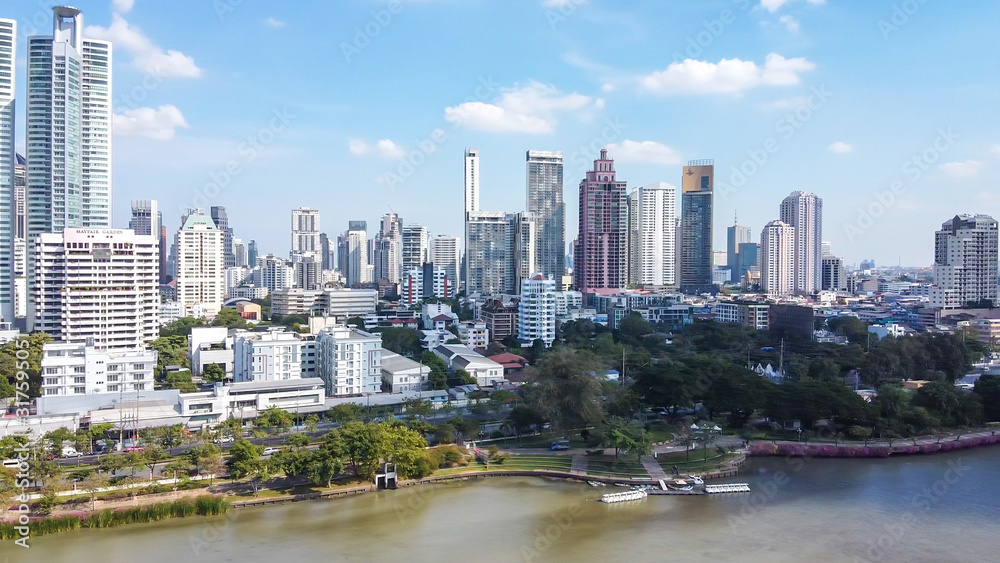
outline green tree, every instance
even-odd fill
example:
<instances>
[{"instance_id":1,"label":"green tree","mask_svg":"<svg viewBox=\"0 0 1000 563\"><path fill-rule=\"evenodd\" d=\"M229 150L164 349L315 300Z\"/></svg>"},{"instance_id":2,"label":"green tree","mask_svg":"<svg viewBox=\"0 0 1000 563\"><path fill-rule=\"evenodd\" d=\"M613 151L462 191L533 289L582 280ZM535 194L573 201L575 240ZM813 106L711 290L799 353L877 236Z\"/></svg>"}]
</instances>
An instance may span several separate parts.
<instances>
[{"instance_id":1,"label":"green tree","mask_svg":"<svg viewBox=\"0 0 1000 563\"><path fill-rule=\"evenodd\" d=\"M415 399L406 402L404 406L405 412L416 417L426 417L434 412L433 404L430 401Z\"/></svg>"},{"instance_id":2,"label":"green tree","mask_svg":"<svg viewBox=\"0 0 1000 563\"><path fill-rule=\"evenodd\" d=\"M184 393L197 392L198 386L192 382L192 374L190 370L181 370L168 373L164 382L165 389L176 389Z\"/></svg>"},{"instance_id":3,"label":"green tree","mask_svg":"<svg viewBox=\"0 0 1000 563\"><path fill-rule=\"evenodd\" d=\"M603 393L603 387L596 374L599 364L591 353L564 349L556 349L545 356L532 370L535 374L535 382L527 391L532 407L556 427L568 433L572 429L594 425L600 421L603 414L600 401Z\"/></svg>"},{"instance_id":4,"label":"green tree","mask_svg":"<svg viewBox=\"0 0 1000 563\"><path fill-rule=\"evenodd\" d=\"M161 446L156 444L147 445L141 455L144 465L150 470L150 481L154 479L156 467L163 463L169 456Z\"/></svg>"},{"instance_id":5,"label":"green tree","mask_svg":"<svg viewBox=\"0 0 1000 563\"><path fill-rule=\"evenodd\" d=\"M23 371L27 376L28 390L21 389L21 392L26 392L31 397L39 397L41 385L40 365L42 356L42 347L53 339L48 334L39 332L12 341L0 346L0 380L4 380L17 391L17 385L16 374ZM6 391L0 394L0 398L15 396L10 387L5 386ZM28 359L23 359L24 351L28 351ZM27 362L27 369L19 369L25 366L23 362ZM21 359L16 355L21 351Z\"/></svg>"},{"instance_id":6,"label":"green tree","mask_svg":"<svg viewBox=\"0 0 1000 563\"><path fill-rule=\"evenodd\" d=\"M76 443L76 434L65 427L61 427L44 435L43 441L48 444L48 452L55 457L61 457L63 448L67 442Z\"/></svg>"},{"instance_id":7,"label":"green tree","mask_svg":"<svg viewBox=\"0 0 1000 563\"><path fill-rule=\"evenodd\" d=\"M327 411L326 418L340 425L359 420L361 418L364 407L356 403L351 402L336 405Z\"/></svg>"},{"instance_id":8,"label":"green tree","mask_svg":"<svg viewBox=\"0 0 1000 563\"><path fill-rule=\"evenodd\" d=\"M176 335L162 336L152 342L150 346L157 351L158 355L157 366L157 374L164 374L166 366L173 365L180 366L186 368L190 367L187 337L187 332L183 335Z\"/></svg>"},{"instance_id":9,"label":"green tree","mask_svg":"<svg viewBox=\"0 0 1000 563\"><path fill-rule=\"evenodd\" d=\"M767 404L768 392L770 384L754 373L737 366L732 366L712 383L705 398L704 403L713 415L717 412L728 413L730 426L739 428L746 424L755 411L762 408Z\"/></svg>"},{"instance_id":10,"label":"green tree","mask_svg":"<svg viewBox=\"0 0 1000 563\"><path fill-rule=\"evenodd\" d=\"M294 421L293 416L288 411L272 406L260 413L257 419L257 426L274 430L278 432L285 432L291 427Z\"/></svg>"},{"instance_id":11,"label":"green tree","mask_svg":"<svg viewBox=\"0 0 1000 563\"><path fill-rule=\"evenodd\" d=\"M78 488L88 494L90 497L92 505L91 510L96 511L96 497L99 492L109 486L109 481L107 476L97 473L93 473L79 483Z\"/></svg>"},{"instance_id":12,"label":"green tree","mask_svg":"<svg viewBox=\"0 0 1000 563\"><path fill-rule=\"evenodd\" d=\"M218 364L209 364L203 367L203 377L206 382L213 383L224 382L226 378L226 373L224 367Z\"/></svg>"},{"instance_id":13,"label":"green tree","mask_svg":"<svg viewBox=\"0 0 1000 563\"><path fill-rule=\"evenodd\" d=\"M391 351L403 356L414 359L420 357L422 349L419 340L419 332L413 329L399 328L383 328L380 332L383 348Z\"/></svg>"},{"instance_id":14,"label":"green tree","mask_svg":"<svg viewBox=\"0 0 1000 563\"><path fill-rule=\"evenodd\" d=\"M320 420L318 415L314 414L310 414L305 417L303 422L305 427L306 431L312 433L317 432Z\"/></svg>"},{"instance_id":15,"label":"green tree","mask_svg":"<svg viewBox=\"0 0 1000 563\"><path fill-rule=\"evenodd\" d=\"M478 384L476 378L470 375L466 370L462 369L458 369L454 372L454 376L453 378L458 385Z\"/></svg>"},{"instance_id":16,"label":"green tree","mask_svg":"<svg viewBox=\"0 0 1000 563\"><path fill-rule=\"evenodd\" d=\"M646 336L654 332L652 325L647 321L637 312L631 312L620 322L619 330L624 337L634 341L639 341Z\"/></svg>"},{"instance_id":17,"label":"green tree","mask_svg":"<svg viewBox=\"0 0 1000 563\"><path fill-rule=\"evenodd\" d=\"M212 322L212 326L221 327L244 329L248 327L246 320L237 312L235 308L230 308L222 308L216 315Z\"/></svg>"},{"instance_id":18,"label":"green tree","mask_svg":"<svg viewBox=\"0 0 1000 563\"><path fill-rule=\"evenodd\" d=\"M206 326L206 320L201 318L185 317L161 327L160 332L160 337L170 337L177 336L186 338L190 334L193 327L201 327Z\"/></svg>"},{"instance_id":19,"label":"green tree","mask_svg":"<svg viewBox=\"0 0 1000 563\"><path fill-rule=\"evenodd\" d=\"M616 460L621 453L638 459L652 454L652 439L650 435L638 421L626 421L618 417L607 420L602 437L601 447L614 448Z\"/></svg>"},{"instance_id":20,"label":"green tree","mask_svg":"<svg viewBox=\"0 0 1000 563\"><path fill-rule=\"evenodd\" d=\"M238 440L231 449L229 463L230 475L233 480L247 479L253 491L254 496L258 496L260 487L271 476L269 462L261 458L263 447L255 445L245 440Z\"/></svg>"}]
</instances>

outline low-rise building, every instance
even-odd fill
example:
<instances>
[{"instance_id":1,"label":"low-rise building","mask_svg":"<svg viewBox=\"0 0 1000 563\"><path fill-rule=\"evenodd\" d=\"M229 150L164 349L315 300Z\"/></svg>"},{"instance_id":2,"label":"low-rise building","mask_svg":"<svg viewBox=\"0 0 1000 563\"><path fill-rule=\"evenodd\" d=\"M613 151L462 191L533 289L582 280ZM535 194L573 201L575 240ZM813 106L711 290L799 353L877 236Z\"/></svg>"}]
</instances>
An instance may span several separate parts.
<instances>
[{"instance_id":1,"label":"low-rise building","mask_svg":"<svg viewBox=\"0 0 1000 563\"><path fill-rule=\"evenodd\" d=\"M232 377L234 372L234 361L233 338L226 327L193 327L189 339L189 354L192 373L197 376L203 375L205 366L216 364L223 368L228 378Z\"/></svg>"},{"instance_id":2,"label":"low-rise building","mask_svg":"<svg viewBox=\"0 0 1000 563\"><path fill-rule=\"evenodd\" d=\"M484 321L469 321L457 324L458 337L466 347L474 350L479 349L485 349L489 346L490 340L489 332Z\"/></svg>"},{"instance_id":3,"label":"low-rise building","mask_svg":"<svg viewBox=\"0 0 1000 563\"><path fill-rule=\"evenodd\" d=\"M491 338L495 341L500 341L510 336L516 336L518 312L518 300L506 301L499 299L489 299L480 307L479 320L485 322Z\"/></svg>"},{"instance_id":4,"label":"low-rise building","mask_svg":"<svg viewBox=\"0 0 1000 563\"><path fill-rule=\"evenodd\" d=\"M381 367L383 390L393 393L401 393L427 390L430 368L410 359L385 350L382 355Z\"/></svg>"},{"instance_id":5,"label":"low-rise building","mask_svg":"<svg viewBox=\"0 0 1000 563\"><path fill-rule=\"evenodd\" d=\"M234 367L233 372L234 382L267 381L277 381L302 378L302 342L296 334L279 329L265 332L255 332L239 331L234 338Z\"/></svg>"},{"instance_id":6,"label":"low-rise building","mask_svg":"<svg viewBox=\"0 0 1000 563\"><path fill-rule=\"evenodd\" d=\"M316 337L317 368L319 376L325 383L327 396L337 396L372 394L380 392L382 383L381 362L382 349L380 336L344 326L324 328Z\"/></svg>"},{"instance_id":7,"label":"low-rise building","mask_svg":"<svg viewBox=\"0 0 1000 563\"><path fill-rule=\"evenodd\" d=\"M195 428L205 425L211 426L232 418L243 419L255 418L259 413L273 406L294 413L317 413L326 410L325 401L324 382L317 378L306 378L277 381L263 381L236 383L226 386L218 383L212 391L206 392L180 394L179 399L179 414L188 420L188 428Z\"/></svg>"},{"instance_id":8,"label":"low-rise building","mask_svg":"<svg viewBox=\"0 0 1000 563\"><path fill-rule=\"evenodd\" d=\"M158 355L156 350L142 348L130 350L99 350L86 344L53 342L43 345L41 364L42 396L87 395L109 393L119 393L152 390L154 386L154 376Z\"/></svg>"},{"instance_id":9,"label":"low-rise building","mask_svg":"<svg viewBox=\"0 0 1000 563\"><path fill-rule=\"evenodd\" d=\"M503 366L477 353L463 345L442 345L434 349L434 353L446 363L450 372L454 372L461 369L477 380L477 384L484 387L492 385L496 382L503 380L504 370Z\"/></svg>"}]
</instances>

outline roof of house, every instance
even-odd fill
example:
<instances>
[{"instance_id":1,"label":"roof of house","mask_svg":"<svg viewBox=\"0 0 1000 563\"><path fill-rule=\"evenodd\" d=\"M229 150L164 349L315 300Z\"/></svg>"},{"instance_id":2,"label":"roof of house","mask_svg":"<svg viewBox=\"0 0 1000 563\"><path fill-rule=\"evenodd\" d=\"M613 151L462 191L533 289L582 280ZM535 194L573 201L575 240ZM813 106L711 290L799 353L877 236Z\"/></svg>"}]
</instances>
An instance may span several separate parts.
<instances>
[{"instance_id":1,"label":"roof of house","mask_svg":"<svg viewBox=\"0 0 1000 563\"><path fill-rule=\"evenodd\" d=\"M389 373L395 373L404 371L415 370L419 372L422 366L421 364L403 356L393 353L383 352L381 360L381 369Z\"/></svg>"}]
</instances>

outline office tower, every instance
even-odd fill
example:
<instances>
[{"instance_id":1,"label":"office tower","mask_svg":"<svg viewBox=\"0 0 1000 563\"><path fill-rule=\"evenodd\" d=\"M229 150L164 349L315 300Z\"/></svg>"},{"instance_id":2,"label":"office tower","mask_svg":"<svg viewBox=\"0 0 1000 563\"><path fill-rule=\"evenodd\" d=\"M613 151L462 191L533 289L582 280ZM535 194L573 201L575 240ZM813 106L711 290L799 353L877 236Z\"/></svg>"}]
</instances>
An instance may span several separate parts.
<instances>
[{"instance_id":1,"label":"office tower","mask_svg":"<svg viewBox=\"0 0 1000 563\"><path fill-rule=\"evenodd\" d=\"M447 235L438 235L431 239L430 250L430 262L437 268L443 270L453 289L457 291L458 283L458 275L460 264L460 242L458 237Z\"/></svg>"},{"instance_id":2,"label":"office tower","mask_svg":"<svg viewBox=\"0 0 1000 563\"><path fill-rule=\"evenodd\" d=\"M143 236L159 236L161 215L158 209L158 202L155 200L131 200L131 218L129 224L129 228L135 232L135 234Z\"/></svg>"},{"instance_id":3,"label":"office tower","mask_svg":"<svg viewBox=\"0 0 1000 563\"><path fill-rule=\"evenodd\" d=\"M235 261L235 267L244 268L249 265L247 249L242 239L238 238L233 238L233 249Z\"/></svg>"},{"instance_id":4,"label":"office tower","mask_svg":"<svg viewBox=\"0 0 1000 563\"><path fill-rule=\"evenodd\" d=\"M680 286L683 293L700 293L714 291L712 256L713 197L714 183L714 162L710 160L688 161L684 170L682 182L682 222Z\"/></svg>"},{"instance_id":5,"label":"office tower","mask_svg":"<svg viewBox=\"0 0 1000 563\"><path fill-rule=\"evenodd\" d=\"M350 221L348 230L343 233L339 239L339 270L344 277L348 286L353 286L358 284L371 283L368 266L368 250L366 226L365 221Z\"/></svg>"},{"instance_id":6,"label":"office tower","mask_svg":"<svg viewBox=\"0 0 1000 563\"><path fill-rule=\"evenodd\" d=\"M375 242L374 257L374 279L387 281L393 284L399 283L402 275L402 224L398 215L394 213L384 214L381 222L381 226Z\"/></svg>"},{"instance_id":7,"label":"office tower","mask_svg":"<svg viewBox=\"0 0 1000 563\"><path fill-rule=\"evenodd\" d=\"M547 278L541 274L536 274L522 281L518 309L518 321L517 325L518 339L523 347L531 347L537 339L542 341L546 347L550 347L555 339L556 326L557 296L556 282Z\"/></svg>"},{"instance_id":8,"label":"office tower","mask_svg":"<svg viewBox=\"0 0 1000 563\"><path fill-rule=\"evenodd\" d=\"M780 220L795 228L794 291L804 293L813 293L821 287L822 265L822 199L813 194L809 194L799 191L793 193L782 201L780 208Z\"/></svg>"},{"instance_id":9,"label":"office tower","mask_svg":"<svg viewBox=\"0 0 1000 563\"><path fill-rule=\"evenodd\" d=\"M644 285L663 286L675 284L674 258L675 254L676 186L661 182L641 187L634 192L637 220L635 236L638 255L636 262L638 266L638 283Z\"/></svg>"},{"instance_id":10,"label":"office tower","mask_svg":"<svg viewBox=\"0 0 1000 563\"><path fill-rule=\"evenodd\" d=\"M508 214L503 212L487 212L480 211L468 213L466 249L465 284L467 295L478 294L485 296L499 295L506 292L509 262Z\"/></svg>"},{"instance_id":11,"label":"office tower","mask_svg":"<svg viewBox=\"0 0 1000 563\"><path fill-rule=\"evenodd\" d=\"M731 271L731 279L737 282L742 274L740 255L740 245L752 242L750 227L740 226L737 220L734 219L734 225L727 228L727 260L726 265Z\"/></svg>"},{"instance_id":12,"label":"office tower","mask_svg":"<svg viewBox=\"0 0 1000 563\"><path fill-rule=\"evenodd\" d=\"M293 287L309 291L319 290L323 289L324 283L322 264L315 255L298 255L292 260L293 283Z\"/></svg>"},{"instance_id":13,"label":"office tower","mask_svg":"<svg viewBox=\"0 0 1000 563\"><path fill-rule=\"evenodd\" d=\"M333 270L335 261L332 252L332 246L329 237L325 232L320 234L321 261L323 270Z\"/></svg>"},{"instance_id":14,"label":"office tower","mask_svg":"<svg viewBox=\"0 0 1000 563\"><path fill-rule=\"evenodd\" d=\"M28 168L27 198L28 202L28 240L41 233L58 232L67 227L104 228L111 226L112 172L112 46L110 42L83 38L83 17L77 8L58 6L53 8L53 35L28 37L28 63L31 70L27 78L28 91L26 140Z\"/></svg>"},{"instance_id":15,"label":"office tower","mask_svg":"<svg viewBox=\"0 0 1000 563\"><path fill-rule=\"evenodd\" d=\"M553 280L559 280L566 270L565 257L566 252L565 233L565 207L563 195L563 153L556 151L528 151L526 155L527 199L526 210L536 216L538 222L537 247L535 253L539 268L531 273L539 272Z\"/></svg>"},{"instance_id":16,"label":"office tower","mask_svg":"<svg viewBox=\"0 0 1000 563\"><path fill-rule=\"evenodd\" d=\"M529 212L507 213L507 226L505 232L507 243L507 250L504 257L504 293L511 294L516 294L520 292L521 281L538 272L538 266L537 254L540 223L539 218L534 214Z\"/></svg>"},{"instance_id":17,"label":"office tower","mask_svg":"<svg viewBox=\"0 0 1000 563\"><path fill-rule=\"evenodd\" d=\"M847 287L847 275L842 258L829 255L824 255L822 262L822 289L830 291L846 291Z\"/></svg>"},{"instance_id":18,"label":"office tower","mask_svg":"<svg viewBox=\"0 0 1000 563\"><path fill-rule=\"evenodd\" d=\"M13 237L21 239L26 239L27 225L27 200L26 195L27 173L27 160L21 155L16 153L16 160L14 168L14 232Z\"/></svg>"},{"instance_id":19,"label":"office tower","mask_svg":"<svg viewBox=\"0 0 1000 563\"><path fill-rule=\"evenodd\" d=\"M188 216L175 238L176 250L176 276L175 283L177 298L184 310L184 315L196 317L214 316L221 309L225 293L225 270L223 253L224 235L207 215L196 213Z\"/></svg>"},{"instance_id":20,"label":"office tower","mask_svg":"<svg viewBox=\"0 0 1000 563\"><path fill-rule=\"evenodd\" d=\"M601 149L599 158L579 186L579 235L575 259L575 287L581 291L598 288L622 288L626 286L628 216L626 182L617 180L613 159L608 158L607 149Z\"/></svg>"},{"instance_id":21,"label":"office tower","mask_svg":"<svg viewBox=\"0 0 1000 563\"><path fill-rule=\"evenodd\" d=\"M418 225L407 225L402 228L401 238L402 244L402 267L403 271L408 272L413 269L421 267L425 262L429 261L429 232L425 227Z\"/></svg>"},{"instance_id":22,"label":"office tower","mask_svg":"<svg viewBox=\"0 0 1000 563\"><path fill-rule=\"evenodd\" d=\"M760 266L761 276L761 288L769 297L778 298L791 294L794 290L794 252L796 236L795 228L777 219L767 224L761 233L761 251L762 257Z\"/></svg>"},{"instance_id":23,"label":"office tower","mask_svg":"<svg viewBox=\"0 0 1000 563\"><path fill-rule=\"evenodd\" d=\"M935 236L934 280L942 292L952 292L949 300L938 299L932 306L946 308L962 308L971 304L984 305L988 301L995 306L997 302L998 235L998 222L988 215L959 215L944 223Z\"/></svg>"},{"instance_id":24,"label":"office tower","mask_svg":"<svg viewBox=\"0 0 1000 563\"><path fill-rule=\"evenodd\" d=\"M636 286L640 284L642 269L641 241L639 230L639 217L641 209L638 188L630 192L627 199L628 213L627 246L628 250L627 271L627 283L631 286Z\"/></svg>"},{"instance_id":25,"label":"office tower","mask_svg":"<svg viewBox=\"0 0 1000 563\"><path fill-rule=\"evenodd\" d=\"M15 270L25 271L26 265L19 266L15 262L15 239L22 240L19 258L26 255L23 231L18 234L23 217L23 188L18 186L20 178L16 168L21 162L15 152L15 112L17 22L10 19L0 19L0 321L12 322L15 317Z\"/></svg>"},{"instance_id":26,"label":"office tower","mask_svg":"<svg viewBox=\"0 0 1000 563\"><path fill-rule=\"evenodd\" d=\"M226 268L236 266L235 254L233 247L233 229L230 227L226 210L224 206L212 206L210 209L210 214L217 228L223 233L224 239L224 259Z\"/></svg>"},{"instance_id":27,"label":"office tower","mask_svg":"<svg viewBox=\"0 0 1000 563\"><path fill-rule=\"evenodd\" d=\"M321 252L320 233L320 217L319 210L305 207L292 210L292 229L291 254L316 253Z\"/></svg>"},{"instance_id":28,"label":"office tower","mask_svg":"<svg viewBox=\"0 0 1000 563\"><path fill-rule=\"evenodd\" d=\"M737 256L737 268L731 281L737 282L741 281L748 271L759 266L760 262L760 245L755 242L746 242L739 245Z\"/></svg>"},{"instance_id":29,"label":"office tower","mask_svg":"<svg viewBox=\"0 0 1000 563\"><path fill-rule=\"evenodd\" d=\"M424 299L430 297L444 298L449 299L455 297L455 289L444 270L431 263L426 263L420 268L416 268L405 274L400 283L400 303L409 306L420 303Z\"/></svg>"},{"instance_id":30,"label":"office tower","mask_svg":"<svg viewBox=\"0 0 1000 563\"><path fill-rule=\"evenodd\" d=\"M250 240L247 245L247 260L248 264L252 267L257 264L258 256L258 251L257 244L255 240Z\"/></svg>"},{"instance_id":31,"label":"office tower","mask_svg":"<svg viewBox=\"0 0 1000 563\"><path fill-rule=\"evenodd\" d=\"M155 236L137 235L131 230L67 228L58 233L42 233L35 242L36 277L33 292L34 310L32 330L45 332L57 340L74 343L87 343L92 339L94 347L104 350L140 347L159 337L159 319L158 240Z\"/></svg>"},{"instance_id":32,"label":"office tower","mask_svg":"<svg viewBox=\"0 0 1000 563\"><path fill-rule=\"evenodd\" d=\"M478 212L480 208L480 173L479 148L467 148L465 152L465 212L468 213Z\"/></svg>"}]
</instances>

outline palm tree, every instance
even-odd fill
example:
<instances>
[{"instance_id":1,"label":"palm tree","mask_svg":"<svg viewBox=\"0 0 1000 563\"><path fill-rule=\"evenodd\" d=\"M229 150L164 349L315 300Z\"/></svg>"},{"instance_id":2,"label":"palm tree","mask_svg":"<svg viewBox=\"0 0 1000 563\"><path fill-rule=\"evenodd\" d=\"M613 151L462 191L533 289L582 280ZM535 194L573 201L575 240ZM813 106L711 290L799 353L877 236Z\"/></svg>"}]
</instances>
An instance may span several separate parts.
<instances>
[{"instance_id":1,"label":"palm tree","mask_svg":"<svg viewBox=\"0 0 1000 563\"><path fill-rule=\"evenodd\" d=\"M684 434L680 439L681 444L685 446L686 450L686 461L689 462L690 460L690 451L692 447L696 441L692 434Z\"/></svg>"},{"instance_id":2,"label":"palm tree","mask_svg":"<svg viewBox=\"0 0 1000 563\"><path fill-rule=\"evenodd\" d=\"M714 444L718 440L718 436L713 432L709 431L705 431L700 437L700 440L702 444L704 455L704 461L707 462L707 450L709 445Z\"/></svg>"}]
</instances>

